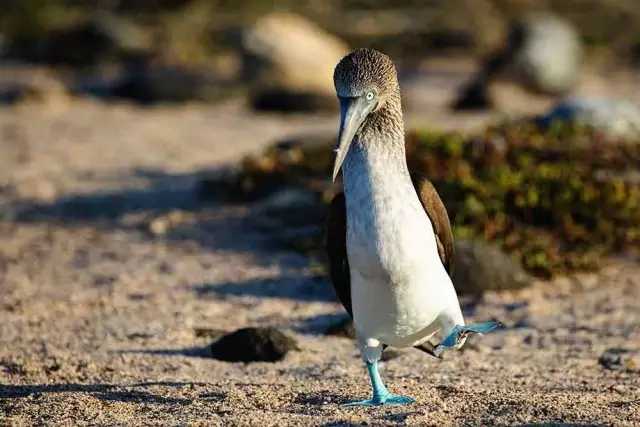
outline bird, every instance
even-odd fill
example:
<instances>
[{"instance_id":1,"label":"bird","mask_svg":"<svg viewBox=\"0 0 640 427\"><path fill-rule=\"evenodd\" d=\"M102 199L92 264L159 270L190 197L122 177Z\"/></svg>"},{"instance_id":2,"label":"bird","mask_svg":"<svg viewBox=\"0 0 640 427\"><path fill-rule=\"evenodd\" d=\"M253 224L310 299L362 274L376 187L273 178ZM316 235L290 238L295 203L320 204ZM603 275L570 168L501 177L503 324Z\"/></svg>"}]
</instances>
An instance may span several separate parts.
<instances>
[{"instance_id":1,"label":"bird","mask_svg":"<svg viewBox=\"0 0 640 427\"><path fill-rule=\"evenodd\" d=\"M337 296L353 320L358 346L367 368L372 388L372 398L346 403L351 406L400 405L414 403L414 398L390 393L382 380L377 366L385 346L404 347L424 346L424 350L438 357L447 349L461 347L469 334L490 332L501 325L494 320L466 326L458 298L450 276L454 247L453 236L447 211L434 186L426 179L413 181L407 165L400 89L395 65L387 55L371 48L361 48L353 51L339 61L334 72L334 83L340 106L340 120L333 172L333 182L342 171L343 191L335 195L329 206L325 244L329 262L329 273ZM429 347L430 339L439 336L443 338L438 345Z\"/></svg>"}]
</instances>

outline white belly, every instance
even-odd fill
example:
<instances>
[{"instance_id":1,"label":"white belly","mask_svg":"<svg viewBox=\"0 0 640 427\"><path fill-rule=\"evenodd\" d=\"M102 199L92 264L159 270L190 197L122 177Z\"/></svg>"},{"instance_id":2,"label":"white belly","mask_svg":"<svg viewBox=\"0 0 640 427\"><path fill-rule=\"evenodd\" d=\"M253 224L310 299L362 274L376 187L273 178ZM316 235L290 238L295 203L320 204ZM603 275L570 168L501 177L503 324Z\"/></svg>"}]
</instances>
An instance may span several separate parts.
<instances>
[{"instance_id":1,"label":"white belly","mask_svg":"<svg viewBox=\"0 0 640 427\"><path fill-rule=\"evenodd\" d=\"M348 240L348 251L351 270L351 288L354 320L358 335L364 339L374 338L384 343L398 347L411 346L426 339L440 329L442 315L459 308L455 291L438 255L433 231L425 216L422 222L406 218L395 227L393 232L373 237L370 232L365 235L355 232Z\"/></svg>"},{"instance_id":2,"label":"white belly","mask_svg":"<svg viewBox=\"0 0 640 427\"><path fill-rule=\"evenodd\" d=\"M361 341L373 339L398 347L411 346L427 339L436 332L454 324L464 324L455 290L439 256L433 227L420 202L407 174L389 174L384 166L370 152L366 157L357 151L348 156L345 177L345 190L347 205L347 249L351 275L351 293L355 328Z\"/></svg>"}]
</instances>

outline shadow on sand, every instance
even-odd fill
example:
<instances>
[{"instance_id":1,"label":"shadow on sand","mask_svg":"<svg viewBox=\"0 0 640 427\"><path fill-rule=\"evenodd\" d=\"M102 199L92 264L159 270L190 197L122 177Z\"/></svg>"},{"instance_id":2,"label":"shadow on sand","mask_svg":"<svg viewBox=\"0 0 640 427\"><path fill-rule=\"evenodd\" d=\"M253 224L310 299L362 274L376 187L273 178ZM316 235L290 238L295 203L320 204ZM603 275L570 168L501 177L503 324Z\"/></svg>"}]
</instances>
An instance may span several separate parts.
<instances>
[{"instance_id":1,"label":"shadow on sand","mask_svg":"<svg viewBox=\"0 0 640 427\"><path fill-rule=\"evenodd\" d=\"M89 226L108 231L125 230L137 233L143 239L194 243L204 251L211 250L250 254L256 264L264 266L277 265L282 272L279 276L236 282L194 284L191 289L200 297L242 296L284 298L305 301L334 301L333 293L323 276L310 276L303 272L307 260L284 246L277 238L278 230L264 230L260 210L250 203L241 205L224 202L225 187L222 182L223 170L204 170L186 174L173 174L151 169L140 169L132 172L130 176L112 177L121 182L143 182L142 188L124 188L120 190L66 196L49 203L18 201L12 206L13 220L18 223L57 223L64 227ZM194 220L176 225L160 235L149 232L149 222L177 210L187 212Z\"/></svg>"},{"instance_id":2,"label":"shadow on sand","mask_svg":"<svg viewBox=\"0 0 640 427\"><path fill-rule=\"evenodd\" d=\"M189 387L195 385L209 385L205 383L183 382L144 382L129 384L76 384L72 383L66 384L43 384L21 385L0 385L0 399L15 399L52 393L86 393L100 400L109 401L144 403L167 405L188 405L192 403L192 399L186 398L166 397L140 389L153 386L174 388ZM225 396L221 393L210 393L199 397L210 399L224 400Z\"/></svg>"},{"instance_id":3,"label":"shadow on sand","mask_svg":"<svg viewBox=\"0 0 640 427\"><path fill-rule=\"evenodd\" d=\"M272 279L257 279L240 282L198 284L193 286L194 292L201 298L211 296L237 296L246 295L260 297L292 299L304 301L335 301L335 298L331 291L329 286L326 286L326 278L323 276L282 275Z\"/></svg>"},{"instance_id":4,"label":"shadow on sand","mask_svg":"<svg viewBox=\"0 0 640 427\"><path fill-rule=\"evenodd\" d=\"M222 177L223 171L205 170L187 174L170 174L163 171L145 169L132 171L131 175L108 178L122 182L141 183L135 188L123 188L112 191L66 196L49 203L39 203L24 201L15 204L14 221L18 223L56 224L62 227L93 227L105 233L125 230L136 239L179 244L195 244L197 250L248 254L256 265L269 267L277 266L275 275L272 269L268 277L253 277L246 280L217 282L197 282L187 284L187 288L199 299L219 299L244 297L285 299L304 302L336 302L335 295L325 276L309 272L307 259L286 247L278 239L278 229L264 230L260 210L250 203L240 205L224 201L224 188L216 187L214 176ZM343 314L340 309L340 315L314 316L278 325L286 328L291 327L301 333L321 334ZM177 210L184 211L191 220L176 225L160 235L150 232L149 222ZM178 348L174 349L133 349L129 352L163 356L209 357L208 348Z\"/></svg>"},{"instance_id":5,"label":"shadow on sand","mask_svg":"<svg viewBox=\"0 0 640 427\"><path fill-rule=\"evenodd\" d=\"M50 203L42 203L25 201L16 203L16 222L64 222L72 224L82 224L97 222L116 222L126 214L138 212L146 212L158 215L177 209L190 210L200 210L206 205L199 183L205 175L220 175L222 171L198 171L187 174L171 174L163 171L151 169L136 169L128 176L112 177L118 180L134 180L147 184L142 188L126 188L119 190L64 196Z\"/></svg>"},{"instance_id":6,"label":"shadow on sand","mask_svg":"<svg viewBox=\"0 0 640 427\"><path fill-rule=\"evenodd\" d=\"M199 347L195 346L194 347L190 347L171 349L134 349L113 351L113 353L126 354L141 354L165 356L182 356L204 358L211 358L211 351L208 345Z\"/></svg>"}]
</instances>

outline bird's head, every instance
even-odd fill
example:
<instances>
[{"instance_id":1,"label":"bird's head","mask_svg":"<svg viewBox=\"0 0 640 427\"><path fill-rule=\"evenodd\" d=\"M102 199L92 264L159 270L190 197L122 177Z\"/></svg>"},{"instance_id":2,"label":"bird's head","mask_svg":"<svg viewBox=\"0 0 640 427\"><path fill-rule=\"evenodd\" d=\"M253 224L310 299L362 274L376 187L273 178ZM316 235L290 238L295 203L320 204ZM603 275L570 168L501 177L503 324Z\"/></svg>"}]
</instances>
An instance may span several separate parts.
<instances>
[{"instance_id":1,"label":"bird's head","mask_svg":"<svg viewBox=\"0 0 640 427\"><path fill-rule=\"evenodd\" d=\"M340 105L341 116L336 157L333 173L333 181L336 178L345 159L352 141L366 122L371 120L373 116L389 111L399 113L401 122L400 95L396 70L392 61L388 56L373 49L358 49L345 56L337 65L334 72L334 82Z\"/></svg>"}]
</instances>

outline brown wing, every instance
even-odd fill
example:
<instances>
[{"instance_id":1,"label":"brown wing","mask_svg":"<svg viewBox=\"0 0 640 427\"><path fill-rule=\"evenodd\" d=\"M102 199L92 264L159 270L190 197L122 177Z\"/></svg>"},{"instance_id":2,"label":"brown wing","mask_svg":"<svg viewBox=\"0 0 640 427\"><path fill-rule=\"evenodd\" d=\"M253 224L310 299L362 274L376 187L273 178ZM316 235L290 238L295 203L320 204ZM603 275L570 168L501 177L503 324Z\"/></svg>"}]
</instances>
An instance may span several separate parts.
<instances>
[{"instance_id":1,"label":"brown wing","mask_svg":"<svg viewBox=\"0 0 640 427\"><path fill-rule=\"evenodd\" d=\"M433 226L436 237L439 255L444 266L449 274L451 273L454 251L454 241L449 218L446 209L435 188L428 179L421 179L413 181L419 198Z\"/></svg>"},{"instance_id":2,"label":"brown wing","mask_svg":"<svg viewBox=\"0 0 640 427\"><path fill-rule=\"evenodd\" d=\"M414 180L414 186L421 202L433 226L436 237L436 241L440 258L448 273L451 274L454 251L454 245L453 236L449 219L446 209L435 188L429 180L424 178ZM414 347L436 358L441 358L441 356L435 353L433 344L428 341Z\"/></svg>"},{"instance_id":3,"label":"brown wing","mask_svg":"<svg viewBox=\"0 0 640 427\"><path fill-rule=\"evenodd\" d=\"M352 312L350 282L350 272L347 255L346 236L346 211L345 198L343 193L339 193L333 199L330 206L327 221L326 248L329 261L330 276L337 296L351 317L353 317Z\"/></svg>"}]
</instances>

